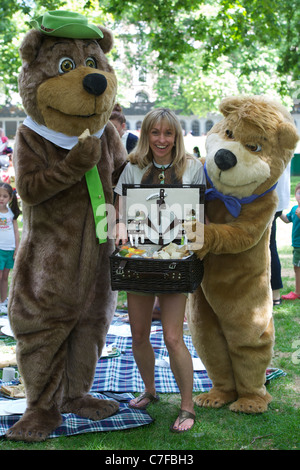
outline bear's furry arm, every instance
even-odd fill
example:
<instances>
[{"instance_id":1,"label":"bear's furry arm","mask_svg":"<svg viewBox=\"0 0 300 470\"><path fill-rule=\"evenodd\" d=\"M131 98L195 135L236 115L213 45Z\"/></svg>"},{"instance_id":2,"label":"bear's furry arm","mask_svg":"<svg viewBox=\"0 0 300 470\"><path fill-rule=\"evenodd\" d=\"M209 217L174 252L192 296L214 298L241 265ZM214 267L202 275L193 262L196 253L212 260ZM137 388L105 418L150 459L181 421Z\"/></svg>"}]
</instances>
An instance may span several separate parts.
<instances>
[{"instance_id":1,"label":"bear's furry arm","mask_svg":"<svg viewBox=\"0 0 300 470\"><path fill-rule=\"evenodd\" d=\"M243 205L240 215L231 222L220 224L210 223L204 226L204 239L203 246L199 251L196 244L194 250L201 259L209 252L215 254L234 254L248 250L257 244L272 221L276 210L278 199L274 191L262 197L247 205ZM187 232L188 239L192 239L192 232L190 226Z\"/></svg>"},{"instance_id":2,"label":"bear's furry arm","mask_svg":"<svg viewBox=\"0 0 300 470\"><path fill-rule=\"evenodd\" d=\"M18 130L15 149L14 162L17 190L22 200L29 205L36 205L54 196L60 192L70 187L82 179L85 173L93 167L99 161L101 153L101 144L99 139L95 137L87 137L84 141L77 144L70 150L66 150L56 146L43 138L25 126L21 126Z\"/></svg>"},{"instance_id":3,"label":"bear's furry arm","mask_svg":"<svg viewBox=\"0 0 300 470\"><path fill-rule=\"evenodd\" d=\"M126 150L114 125L109 121L106 126L105 133L106 135L110 153L113 157L113 163L112 184L114 187L117 183L119 178L128 160L127 159L128 155Z\"/></svg>"}]
</instances>

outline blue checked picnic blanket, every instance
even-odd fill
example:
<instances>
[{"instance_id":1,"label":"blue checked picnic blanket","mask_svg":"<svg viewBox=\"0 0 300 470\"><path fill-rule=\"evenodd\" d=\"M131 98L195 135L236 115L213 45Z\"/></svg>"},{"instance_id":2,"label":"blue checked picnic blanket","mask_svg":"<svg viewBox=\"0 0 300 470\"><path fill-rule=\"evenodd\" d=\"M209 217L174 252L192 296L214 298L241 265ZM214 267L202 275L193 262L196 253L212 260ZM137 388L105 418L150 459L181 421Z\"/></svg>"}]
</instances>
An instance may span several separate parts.
<instances>
[{"instance_id":1,"label":"blue checked picnic blanket","mask_svg":"<svg viewBox=\"0 0 300 470\"><path fill-rule=\"evenodd\" d=\"M112 358L101 358L98 362L96 369L92 391L101 391L105 390L117 392L140 392L144 390L144 385L133 356L132 347L132 340L131 336L122 336L107 334L106 344L114 344L121 354L117 357ZM155 366L155 382L157 393L180 393L173 374L167 363L165 367ZM151 324L155 327L149 338L154 350L156 360L168 358L168 354L164 342L162 328L160 322L156 321ZM194 375L193 392L206 392L212 387L212 383L205 370L194 370ZM183 338L192 358L198 358L197 354L190 335L184 335ZM284 374L280 369L267 369L266 374L267 382L274 378ZM118 320L114 320L114 325L118 325Z\"/></svg>"},{"instance_id":2,"label":"blue checked picnic blanket","mask_svg":"<svg viewBox=\"0 0 300 470\"><path fill-rule=\"evenodd\" d=\"M118 392L140 392L144 390L144 385L133 356L132 347L132 340L131 336L120 336L107 334L106 344L114 344L121 354L117 357L100 359L97 364L92 391L96 391L108 390ZM167 362L164 367L158 366L155 367L155 379L156 389L158 393L180 393L173 374ZM157 325L156 329L150 336L150 340L154 350L156 360L168 358L168 353L165 346L160 322L153 322L153 325ZM213 386L205 370L200 371L194 371L194 391L207 391ZM198 357L189 335L184 335L184 341L193 359Z\"/></svg>"},{"instance_id":3,"label":"blue checked picnic blanket","mask_svg":"<svg viewBox=\"0 0 300 470\"><path fill-rule=\"evenodd\" d=\"M153 419L146 410L131 409L128 405L130 400L135 396L131 393L124 392L118 393L109 392L109 388L99 388L96 382L90 391L91 395L100 399L114 399L119 402L119 411L114 415L99 421L95 421L80 417L72 413L62 414L63 422L54 432L50 434L49 438L53 438L65 435L74 435L78 434L105 431L114 431L128 429L146 425L152 423ZM0 436L4 436L9 428L20 419L21 414L13 414L11 415L0 416ZM2 404L5 400L8 403L14 400L8 399L0 395L0 401ZM4 383L7 385L15 385L19 383L18 381ZM116 357L107 358L107 363L114 361ZM9 344L15 344L13 338ZM3 382L0 379L0 389ZM109 373L108 369L102 373Z\"/></svg>"},{"instance_id":4,"label":"blue checked picnic blanket","mask_svg":"<svg viewBox=\"0 0 300 470\"><path fill-rule=\"evenodd\" d=\"M86 418L82 418L74 414L70 413L62 415L63 422L55 431L50 434L49 438L53 438L65 435L73 435L93 432L122 430L141 426L152 423L153 420L146 410L135 410L128 407L128 402L134 396L131 394L111 394L108 396L98 393L90 393L95 397L102 399L110 399L112 398L119 401L119 410L115 415L98 421L94 421ZM14 414L15 415L0 416L0 436L3 436L9 428L19 420L21 416Z\"/></svg>"},{"instance_id":5,"label":"blue checked picnic blanket","mask_svg":"<svg viewBox=\"0 0 300 470\"><path fill-rule=\"evenodd\" d=\"M140 392L144 390L144 386L133 356L131 336L120 336L116 334L107 334L106 345L114 344L119 356L100 358L97 365L93 384L90 392L94 397L116 399L120 406L118 413L108 418L98 421L81 418L73 414L63 414L63 423L48 437L52 438L64 435L73 435L82 433L119 430L150 424L153 420L147 411L128 408L129 399L133 398L132 392ZM165 363L166 367L156 366L155 371L156 388L158 393L179 393L178 387L170 367ZM168 353L164 344L162 328L160 322L153 322L154 330L149 337L154 350L156 359L161 360L168 358ZM213 386L205 370L194 370L194 391L207 391ZM0 436L4 435L11 426L20 419L20 415L0 416ZM184 340L192 358L197 358L197 353L192 343L191 336L184 334ZM267 369L267 382L286 373L278 369ZM123 323L118 318L112 323L116 326ZM5 400L0 395L0 401ZM2 383L0 379L0 387Z\"/></svg>"}]
</instances>

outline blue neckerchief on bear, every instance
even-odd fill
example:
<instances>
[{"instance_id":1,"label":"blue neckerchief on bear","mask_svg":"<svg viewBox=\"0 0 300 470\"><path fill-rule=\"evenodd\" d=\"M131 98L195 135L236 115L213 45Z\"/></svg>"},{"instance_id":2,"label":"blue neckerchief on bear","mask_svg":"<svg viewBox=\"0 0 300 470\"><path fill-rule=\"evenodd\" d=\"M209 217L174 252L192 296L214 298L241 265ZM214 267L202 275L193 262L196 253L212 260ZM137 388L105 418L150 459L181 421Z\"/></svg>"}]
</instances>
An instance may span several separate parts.
<instances>
[{"instance_id":1,"label":"blue neckerchief on bear","mask_svg":"<svg viewBox=\"0 0 300 470\"><path fill-rule=\"evenodd\" d=\"M242 198L240 199L233 196L225 195L217 190L214 186L207 173L206 167L206 163L205 161L204 169L207 181L211 187L205 191L205 198L207 201L215 199L219 199L223 201L227 209L234 218L238 217L240 213L243 204L247 204L252 202L256 199L263 196L269 192L275 189L277 185L277 183L269 189L260 195L252 195L248 197Z\"/></svg>"}]
</instances>

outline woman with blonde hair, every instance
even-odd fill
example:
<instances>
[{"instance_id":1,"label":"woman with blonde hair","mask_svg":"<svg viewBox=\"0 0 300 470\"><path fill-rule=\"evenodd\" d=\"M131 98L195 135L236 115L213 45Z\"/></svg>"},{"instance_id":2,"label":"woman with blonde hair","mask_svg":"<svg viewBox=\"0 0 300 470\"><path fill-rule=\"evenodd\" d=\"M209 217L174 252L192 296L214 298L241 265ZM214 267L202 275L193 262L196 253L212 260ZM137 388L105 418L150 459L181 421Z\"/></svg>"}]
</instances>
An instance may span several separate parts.
<instances>
[{"instance_id":1,"label":"woman with blonde hair","mask_svg":"<svg viewBox=\"0 0 300 470\"><path fill-rule=\"evenodd\" d=\"M175 135L174 143L169 156L164 159L169 165L169 158L177 177L176 180L179 180L183 174L187 164L187 159L193 159L191 155L186 154L184 144L182 129L179 120L173 112L166 108L158 108L148 113L143 120L139 141L137 146L129 156L129 161L134 164L136 164L142 169L156 161L153 150L150 146L149 135L150 131L154 128L156 124L159 124L163 121ZM157 183L159 181L153 181L153 184Z\"/></svg>"},{"instance_id":2,"label":"woman with blonde hair","mask_svg":"<svg viewBox=\"0 0 300 470\"><path fill-rule=\"evenodd\" d=\"M146 390L138 397L131 400L130 407L144 409L152 402L156 402L160 398L156 395L154 374L155 360L154 353L150 340L150 333L153 307L156 294L159 299L165 343L169 353L170 365L181 394L181 405L179 413L171 428L172 432L182 432L190 430L195 422L194 407L192 398L193 382L193 372L192 359L183 339L183 325L187 295L183 293L161 294L131 292L127 292L128 311L131 328L133 353ZM120 177L115 189L117 196L116 200L117 214L119 221L117 225L116 244L126 243L127 239L126 225L121 221L125 216L122 212L122 207L119 197L122 193L122 184L169 184L173 185L190 184L205 184L205 179L203 167L200 161L185 152L182 130L179 120L173 112L165 107L151 110L144 118L138 143L135 149L129 156L129 161Z\"/></svg>"}]
</instances>

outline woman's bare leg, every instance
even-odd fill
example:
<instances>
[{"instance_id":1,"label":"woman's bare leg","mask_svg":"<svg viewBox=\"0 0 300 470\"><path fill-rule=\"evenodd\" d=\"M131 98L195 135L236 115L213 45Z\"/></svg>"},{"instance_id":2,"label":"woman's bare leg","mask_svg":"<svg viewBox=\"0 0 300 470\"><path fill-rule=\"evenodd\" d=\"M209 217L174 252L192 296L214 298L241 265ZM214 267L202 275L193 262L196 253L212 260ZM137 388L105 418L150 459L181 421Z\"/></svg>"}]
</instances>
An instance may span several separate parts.
<instances>
[{"instance_id":1,"label":"woman's bare leg","mask_svg":"<svg viewBox=\"0 0 300 470\"><path fill-rule=\"evenodd\" d=\"M145 386L145 390L155 396L155 375L154 371L155 367L155 358L153 349L150 340L150 336L153 306L155 298L154 295L140 295L132 293L128 293L127 296L129 317L132 335L132 342L133 354ZM141 407L145 406L150 400L146 398L139 402L136 406ZM136 398L131 400L130 404L135 405L137 400Z\"/></svg>"},{"instance_id":2,"label":"woman's bare leg","mask_svg":"<svg viewBox=\"0 0 300 470\"><path fill-rule=\"evenodd\" d=\"M192 398L193 382L193 368L192 359L183 339L183 325L185 312L186 298L185 294L165 294L160 296L159 295L162 322L164 334L165 343L169 352L171 368L175 378L181 394L181 409L194 413L194 406ZM185 430L189 429L194 423L194 419L188 419L178 426L178 418L174 424L174 429Z\"/></svg>"}]
</instances>

